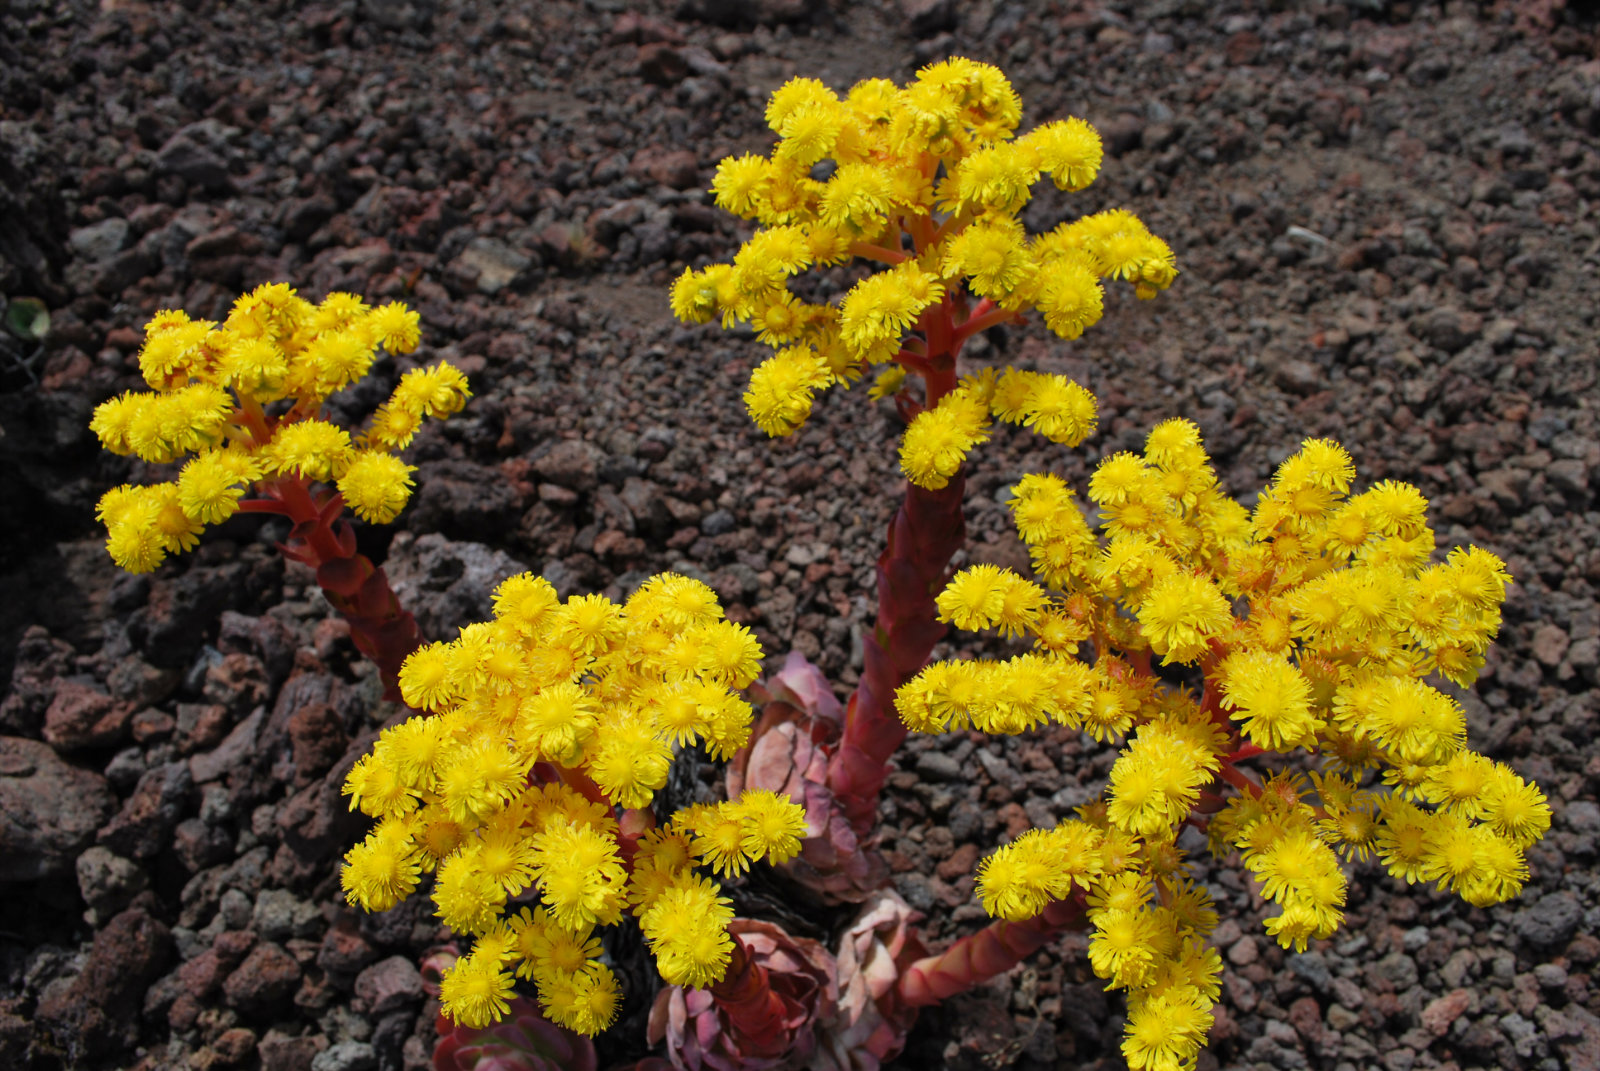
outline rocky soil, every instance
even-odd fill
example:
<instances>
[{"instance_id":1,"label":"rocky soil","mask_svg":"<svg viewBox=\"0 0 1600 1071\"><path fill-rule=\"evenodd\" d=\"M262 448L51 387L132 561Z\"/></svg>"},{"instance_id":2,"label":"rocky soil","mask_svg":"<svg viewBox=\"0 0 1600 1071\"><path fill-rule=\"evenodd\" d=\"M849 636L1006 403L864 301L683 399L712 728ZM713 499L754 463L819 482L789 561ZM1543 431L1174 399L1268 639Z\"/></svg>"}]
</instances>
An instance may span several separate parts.
<instances>
[{"instance_id":1,"label":"rocky soil","mask_svg":"<svg viewBox=\"0 0 1600 1071\"><path fill-rule=\"evenodd\" d=\"M1357 866L1346 929L1304 955L1285 955L1259 932L1262 907L1234 866L1198 864L1226 919L1216 936L1229 967L1205 1068L1600 1069L1597 691L1600 645L1595 326L1600 260L1600 75L1592 4L1349 1L1340 3L777 0L258 3L0 0L0 295L43 299L53 316L44 348L0 335L0 680L9 680L0 710L0 1066L31 1069L116 1067L352 1071L426 1067L434 1015L415 962L444 936L422 900L373 918L340 903L335 861L359 830L337 795L342 775L393 713L308 574L271 549L284 531L241 517L147 579L118 575L102 552L92 504L111 483L153 475L100 452L85 426L95 403L135 383L139 328L159 306L216 316L239 290L268 279L410 301L424 316L423 361L445 355L471 372L475 401L412 448L420 491L395 528L363 532L435 637L481 615L500 576L531 566L566 590L619 593L664 567L707 577L775 659L798 648L848 689L871 608L871 566L896 496L893 411L836 393L793 440L766 442L737 403L758 346L750 335L676 325L663 290L683 265L730 257L742 232L703 192L720 156L769 145L760 114L769 91L797 72L840 86L957 53L1001 64L1020 87L1031 123L1075 113L1099 125L1111 151L1100 183L1068 205L1052 192L1028 209L1033 227L1115 203L1133 207L1178 250L1183 276L1155 303L1114 300L1101 326L1069 346L1035 328L994 330L974 356L1076 375L1103 399L1103 433L1076 453L1009 431L983 449L969 475L970 559L1017 562L1002 490L1024 472L1049 468L1079 480L1100 453L1135 446L1151 423L1174 413L1196 418L1232 491L1246 495L1306 435L1348 442L1365 480L1404 478L1429 494L1444 544L1476 542L1504 556L1515 575L1500 643L1468 704L1475 744L1543 784L1557 812L1522 900L1485 912ZM912 738L882 809L895 882L940 942L982 924L970 877L974 861L1003 838L1062 815L1097 794L1114 755L1086 738L1048 733L1015 739ZM1069 936L1013 974L924 1019L898 1067L1119 1068L1120 1005L1089 973L1082 939ZM347 403L353 417L384 394L410 359L385 368ZM633 1037L606 1042L611 1060L641 1054Z\"/></svg>"}]
</instances>

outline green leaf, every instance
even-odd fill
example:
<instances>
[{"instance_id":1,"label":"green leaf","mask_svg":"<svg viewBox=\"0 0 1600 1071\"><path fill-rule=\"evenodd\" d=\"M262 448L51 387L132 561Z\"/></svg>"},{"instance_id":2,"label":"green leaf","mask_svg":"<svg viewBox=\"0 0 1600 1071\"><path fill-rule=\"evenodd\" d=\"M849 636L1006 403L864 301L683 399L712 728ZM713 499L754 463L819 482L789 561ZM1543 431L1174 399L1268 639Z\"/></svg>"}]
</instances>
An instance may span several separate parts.
<instances>
[{"instance_id":1,"label":"green leaf","mask_svg":"<svg viewBox=\"0 0 1600 1071\"><path fill-rule=\"evenodd\" d=\"M10 302L5 314L5 327L22 340L36 342L42 340L48 333L50 326L50 313L42 301L35 298L19 298Z\"/></svg>"}]
</instances>

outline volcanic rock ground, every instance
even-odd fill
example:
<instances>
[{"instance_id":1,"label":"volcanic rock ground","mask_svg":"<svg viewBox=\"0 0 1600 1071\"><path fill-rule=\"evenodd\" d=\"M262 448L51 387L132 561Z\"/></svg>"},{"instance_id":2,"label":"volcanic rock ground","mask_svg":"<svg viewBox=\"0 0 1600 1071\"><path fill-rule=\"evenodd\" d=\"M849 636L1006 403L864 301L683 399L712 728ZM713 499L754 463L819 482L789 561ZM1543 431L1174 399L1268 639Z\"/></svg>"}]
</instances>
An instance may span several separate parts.
<instances>
[{"instance_id":1,"label":"volcanic rock ground","mask_svg":"<svg viewBox=\"0 0 1600 1071\"><path fill-rule=\"evenodd\" d=\"M43 299L53 316L45 347L0 337L0 679L10 680L0 710L0 1066L385 1070L425 1066L434 1013L413 963L443 936L421 897L385 916L360 918L337 898L336 859L360 831L337 795L342 774L392 713L308 574L272 551L284 530L239 518L148 578L121 576L106 559L91 514L106 486L157 475L100 452L85 426L95 403L135 384L139 328L160 306L217 317L239 290L271 280L409 301L423 313L424 345L339 404L359 418L412 362L448 356L472 375L469 409L417 439L418 495L394 528L363 532L436 637L483 614L495 579L529 566L567 590L620 593L665 567L707 577L775 659L798 648L848 689L871 608L872 563L896 497L894 412L857 392L827 396L802 434L767 442L737 402L759 346L750 335L673 323L664 290L682 266L729 258L745 233L704 192L718 158L771 144L760 117L767 93L796 73L843 87L955 53L1001 64L1024 96L1024 125L1076 113L1100 126L1110 149L1101 180L1084 195L1041 195L1025 213L1033 229L1112 204L1132 207L1177 250L1183 275L1154 303L1111 299L1103 324L1069 345L1034 327L991 331L973 357L1075 375L1102 398L1102 433L1074 452L1008 428L976 453L969 479L970 560L1019 561L1002 491L1024 472L1051 469L1072 479L1170 414L1197 419L1229 489L1246 496L1304 436L1331 435L1349 444L1363 480L1408 479L1429 495L1443 546L1474 542L1503 556L1515 576L1500 640L1467 704L1474 744L1541 783L1556 811L1521 900L1485 911L1356 865L1346 927L1304 955L1285 955L1259 929L1263 908L1234 864L1197 863L1225 918L1215 938L1229 966L1205 1068L1427 1069L1600 1067L1597 697L1600 640L1595 337L1600 100L1594 5L1574 2L1120 3L769 0L277 3L0 0L0 295ZM894 881L939 943L983 924L970 879L974 861L1009 834L1054 820L1098 793L1114 753L1072 735L911 738L882 809ZM898 1067L1119 1068L1120 1003L1089 972L1082 938L1070 937L918 1026ZM642 1052L636 1033L604 1042L613 1061Z\"/></svg>"}]
</instances>

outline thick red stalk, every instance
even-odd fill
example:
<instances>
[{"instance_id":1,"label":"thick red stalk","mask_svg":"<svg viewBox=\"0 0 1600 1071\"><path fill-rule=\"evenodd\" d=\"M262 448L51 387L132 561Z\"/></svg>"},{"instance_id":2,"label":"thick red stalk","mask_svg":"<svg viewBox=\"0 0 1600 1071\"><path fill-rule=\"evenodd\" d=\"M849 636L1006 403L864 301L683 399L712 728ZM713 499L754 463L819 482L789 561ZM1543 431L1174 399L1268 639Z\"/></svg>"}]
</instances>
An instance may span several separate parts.
<instances>
[{"instance_id":1,"label":"thick red stalk","mask_svg":"<svg viewBox=\"0 0 1600 1071\"><path fill-rule=\"evenodd\" d=\"M935 597L944 582L951 557L965 540L962 504L964 481L958 474L943 489L932 491L908 484L905 497L890 526L885 547L878 560L879 611L873 634L864 639L862 676L847 706L843 734L829 765L828 784L859 835L866 835L876 824L877 796L887 776L886 763L907 734L894 709L894 692L922 668L935 645L948 629L937 621Z\"/></svg>"},{"instance_id":2,"label":"thick red stalk","mask_svg":"<svg viewBox=\"0 0 1600 1071\"><path fill-rule=\"evenodd\" d=\"M907 483L905 497L890 526L878 564L878 614L873 634L864 640L862 677L847 706L842 737L829 765L828 785L859 836L867 836L876 824L877 797L887 776L886 763L907 734L893 707L895 691L919 671L947 629L937 619L935 599L947 576L950 560L965 541L963 502L964 478L958 473L940 490L929 490ZM943 302L922 321L930 349L925 376L929 408L956 386L955 359L951 347L950 306Z\"/></svg>"},{"instance_id":3,"label":"thick red stalk","mask_svg":"<svg viewBox=\"0 0 1600 1071\"><path fill-rule=\"evenodd\" d=\"M342 516L343 500L337 493L326 497L319 503L312 496L306 479L284 477L267 486L270 500L295 523L287 542L279 546L286 556L312 566L328 602L348 621L355 646L378 667L386 700L401 701L398 674L404 659L420 645L421 639L413 615L403 610L382 569L357 552L354 529Z\"/></svg>"},{"instance_id":4,"label":"thick red stalk","mask_svg":"<svg viewBox=\"0 0 1600 1071\"><path fill-rule=\"evenodd\" d=\"M917 961L903 972L898 982L901 999L908 1005L918 1007L934 1004L965 991L1009 970L1065 930L1083 927L1085 919L1084 907L1079 898L1053 901L1035 918L1016 922L997 920L977 933L961 939L944 952Z\"/></svg>"}]
</instances>

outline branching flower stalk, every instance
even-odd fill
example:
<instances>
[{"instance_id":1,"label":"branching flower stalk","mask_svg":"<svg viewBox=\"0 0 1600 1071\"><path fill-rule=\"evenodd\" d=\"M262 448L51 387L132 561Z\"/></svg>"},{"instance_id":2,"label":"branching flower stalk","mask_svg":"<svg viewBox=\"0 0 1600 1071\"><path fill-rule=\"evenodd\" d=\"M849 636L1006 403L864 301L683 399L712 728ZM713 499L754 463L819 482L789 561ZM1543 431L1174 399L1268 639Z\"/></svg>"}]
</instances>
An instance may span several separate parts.
<instances>
[{"instance_id":1,"label":"branching flower stalk","mask_svg":"<svg viewBox=\"0 0 1600 1071\"><path fill-rule=\"evenodd\" d=\"M888 538L877 563L878 613L872 635L863 638L863 665L860 680L846 707L843 732L829 763L827 783L860 838L870 835L876 825L877 801L888 772L888 761L904 739L906 729L894 714L892 699L896 690L922 667L947 628L937 620L933 593L946 578L951 558L966 540L962 500L964 481L958 474L945 487L932 491L910 484L889 528Z\"/></svg>"},{"instance_id":2,"label":"branching flower stalk","mask_svg":"<svg viewBox=\"0 0 1600 1071\"><path fill-rule=\"evenodd\" d=\"M910 1007L926 1007L962 993L1009 971L1062 933L1083 928L1085 921L1084 906L1080 898L1051 900L1033 917L1014 920L999 919L977 933L956 941L944 952L922 958L908 966L898 980L899 996Z\"/></svg>"},{"instance_id":3,"label":"branching flower stalk","mask_svg":"<svg viewBox=\"0 0 1600 1071\"><path fill-rule=\"evenodd\" d=\"M280 549L289 559L310 565L330 603L350 624L353 643L377 665L387 698L398 700L398 669L420 640L413 617L402 609L382 570L359 552L345 506L368 523L389 523L411 496L413 468L399 457L426 417L444 417L460 410L470 393L464 376L446 362L408 372L358 437L323 418L325 399L366 376L382 349L397 354L414 352L420 337L418 315L395 302L372 309L354 294L332 293L319 306L308 303L285 284L266 284L238 299L225 322L196 321L177 309L159 312L149 323L138 363L151 391L125 393L98 406L90 425L108 450L153 464L172 464L191 454L174 481L111 489L100 501L98 515L107 528L107 549L118 565L133 573L152 571L169 555L195 547L201 531L240 512L278 514L294 525Z\"/></svg>"},{"instance_id":4,"label":"branching flower stalk","mask_svg":"<svg viewBox=\"0 0 1600 1071\"><path fill-rule=\"evenodd\" d=\"M864 650L864 670L830 764L828 786L860 836L870 832L888 759L905 735L888 708L889 695L922 666L944 630L933 614L932 595L964 540L961 466L970 449L988 439L991 417L1030 427L1056 442L1075 446L1094 429L1097 414L1089 392L1062 377L1010 370L961 377L957 360L971 336L1035 308L1061 338L1076 339L1103 314L1102 278L1128 280L1142 299L1170 286L1177 271L1171 250L1128 211L1106 210L1031 236L1017 218L1046 174L1060 190L1080 191L1093 181L1103 156L1099 135L1081 118L1048 122L1018 137L1022 102L998 68L960 58L930 65L904 88L880 78L857 83L843 99L815 79L794 78L773 94L765 116L779 139L770 156L743 155L721 161L712 188L720 207L761 224L731 263L686 270L672 288L672 311L685 322L747 322L776 353L754 370L744 399L755 423L772 436L790 435L806 421L817 390L852 383L876 368L872 398L891 396L910 423L898 453L909 486L878 563L879 614ZM853 260L884 266L856 283L837 305L805 302L789 286L806 269L847 264Z\"/></svg>"},{"instance_id":5,"label":"branching flower stalk","mask_svg":"<svg viewBox=\"0 0 1600 1071\"><path fill-rule=\"evenodd\" d=\"M936 600L943 621L1032 640L1032 650L1004 661L938 662L902 687L895 702L908 727L930 732L964 728L1011 735L1052 723L1125 744L1111 770L1106 797L1053 828L1028 831L980 863L977 891L996 924L903 974L900 992L914 1004L950 995L1014 965L1036 945L1035 936L1081 912L1092 927L1088 954L1095 973L1128 993L1129 1018L1123 1050L1131 1068L1163 1070L1189 1064L1203 1043L1220 986L1221 959L1204 941L1218 920L1207 895L1188 875L1178 835L1186 826L1205 831L1216 857L1239 856L1276 912L1263 928L1287 950L1332 936L1343 919L1346 879L1339 862L1377 858L1401 881L1431 882L1479 907L1516 897L1529 875L1523 852L1548 830L1551 810L1537 786L1467 747L1463 707L1433 682L1471 686L1497 631L1508 575L1498 557L1477 548L1455 548L1439 563L1423 495L1410 485L1387 480L1355 495L1353 459L1332 440L1310 440L1281 465L1251 511L1222 493L1193 423L1172 418L1152 430L1142 456L1122 452L1103 459L1088 484L1103 534L1096 538L1065 482L1049 474L1028 475L1016 486L1011 508L1042 585L996 566L978 565L956 575ZM1155 662L1198 670L1204 689L1198 696L1156 671Z\"/></svg>"}]
</instances>

